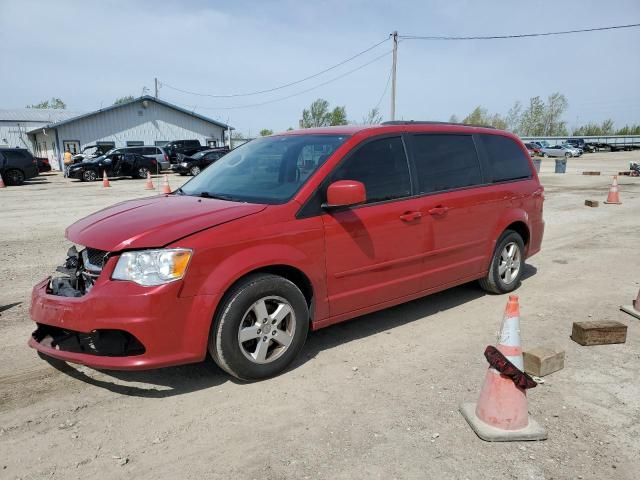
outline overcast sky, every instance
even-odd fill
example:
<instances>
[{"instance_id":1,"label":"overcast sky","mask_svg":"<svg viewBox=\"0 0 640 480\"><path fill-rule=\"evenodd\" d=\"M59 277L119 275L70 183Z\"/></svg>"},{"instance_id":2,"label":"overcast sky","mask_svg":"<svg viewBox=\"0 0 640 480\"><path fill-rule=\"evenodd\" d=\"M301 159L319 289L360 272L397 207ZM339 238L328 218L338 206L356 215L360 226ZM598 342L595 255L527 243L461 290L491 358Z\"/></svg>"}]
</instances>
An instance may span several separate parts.
<instances>
[{"instance_id":1,"label":"overcast sky","mask_svg":"<svg viewBox=\"0 0 640 480\"><path fill-rule=\"evenodd\" d=\"M350 121L357 122L381 100L390 71L390 54L336 81L280 102L240 109L220 109L271 101L315 87L366 63L392 49L389 41L355 60L312 80L264 95L222 99L186 95L168 87L211 94L229 94L268 89L309 76L335 64L388 37L394 29L403 35L473 35L525 33L640 23L640 0L495 1L360 0L324 1L246 1L182 0L173 2L157 0L126 1L0 0L0 108L18 108L54 96L62 98L70 110L87 111L110 105L119 96L140 94L145 86L153 93L154 77L166 84L159 89L161 98L231 124L246 135L267 127L277 131L296 126L302 110L318 97L326 98L332 106L345 104ZM397 118L447 120L454 112L461 118L479 104L494 112L505 113L516 100L526 103L531 96L545 97L558 90L570 101L566 119L570 126L612 118L617 126L640 121L640 28L573 35L509 40L452 42L405 40L399 44ZM379 103L382 115L389 119L389 90Z\"/></svg>"}]
</instances>

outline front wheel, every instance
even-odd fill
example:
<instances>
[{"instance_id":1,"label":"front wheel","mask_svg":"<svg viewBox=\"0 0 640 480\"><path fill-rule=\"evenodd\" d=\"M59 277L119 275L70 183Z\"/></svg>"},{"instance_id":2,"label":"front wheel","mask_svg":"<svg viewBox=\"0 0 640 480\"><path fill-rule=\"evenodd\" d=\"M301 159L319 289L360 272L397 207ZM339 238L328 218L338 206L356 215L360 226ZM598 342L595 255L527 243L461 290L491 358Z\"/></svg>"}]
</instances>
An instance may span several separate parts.
<instances>
[{"instance_id":1,"label":"front wheel","mask_svg":"<svg viewBox=\"0 0 640 480\"><path fill-rule=\"evenodd\" d=\"M566 152L564 156L566 160L567 159L569 159L567 158L574 156L571 153L567 152L567 154Z\"/></svg>"},{"instance_id":2,"label":"front wheel","mask_svg":"<svg viewBox=\"0 0 640 480\"><path fill-rule=\"evenodd\" d=\"M190 168L190 172L192 176L197 176L200 172L201 171L199 166L195 165Z\"/></svg>"},{"instance_id":3,"label":"front wheel","mask_svg":"<svg viewBox=\"0 0 640 480\"><path fill-rule=\"evenodd\" d=\"M88 182L92 182L97 180L97 172L93 170L87 170L83 172L82 176L82 180Z\"/></svg>"},{"instance_id":4,"label":"front wheel","mask_svg":"<svg viewBox=\"0 0 640 480\"><path fill-rule=\"evenodd\" d=\"M307 336L309 324L309 311L305 298L298 287L290 281L282 277L269 274L252 274L242 280L227 293L221 303L212 327L209 340L209 352L216 363L231 375L243 380L255 380L273 376L283 371L294 359L303 347Z\"/></svg>"},{"instance_id":5,"label":"front wheel","mask_svg":"<svg viewBox=\"0 0 640 480\"><path fill-rule=\"evenodd\" d=\"M517 232L510 230L506 230L499 239L497 243L487 276L480 280L481 287L488 292L499 294L507 293L513 291L520 283L524 268L524 253L525 249L523 239Z\"/></svg>"},{"instance_id":6,"label":"front wheel","mask_svg":"<svg viewBox=\"0 0 640 480\"><path fill-rule=\"evenodd\" d=\"M544 153L543 151L542 156L543 158L547 158L548 157L547 153Z\"/></svg>"}]
</instances>

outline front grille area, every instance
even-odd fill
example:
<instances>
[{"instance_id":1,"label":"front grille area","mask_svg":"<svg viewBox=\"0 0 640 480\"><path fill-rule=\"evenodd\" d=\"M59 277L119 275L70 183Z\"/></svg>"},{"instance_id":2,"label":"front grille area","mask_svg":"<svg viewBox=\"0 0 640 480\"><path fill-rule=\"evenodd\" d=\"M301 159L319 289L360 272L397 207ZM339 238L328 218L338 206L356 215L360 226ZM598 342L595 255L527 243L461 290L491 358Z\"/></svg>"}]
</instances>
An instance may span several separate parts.
<instances>
[{"instance_id":1,"label":"front grille area","mask_svg":"<svg viewBox=\"0 0 640 480\"><path fill-rule=\"evenodd\" d=\"M104 265L105 258L108 252L100 250L87 247L86 249L87 255L87 259L92 266L98 267L102 269Z\"/></svg>"}]
</instances>

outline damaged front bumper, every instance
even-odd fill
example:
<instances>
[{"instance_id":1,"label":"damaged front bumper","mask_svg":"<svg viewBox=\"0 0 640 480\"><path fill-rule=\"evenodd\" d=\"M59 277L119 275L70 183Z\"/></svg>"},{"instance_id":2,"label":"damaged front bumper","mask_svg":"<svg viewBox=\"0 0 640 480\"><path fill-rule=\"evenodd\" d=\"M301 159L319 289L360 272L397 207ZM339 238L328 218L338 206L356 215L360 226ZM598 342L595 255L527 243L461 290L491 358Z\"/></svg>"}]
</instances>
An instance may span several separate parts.
<instances>
[{"instance_id":1,"label":"damaged front bumper","mask_svg":"<svg viewBox=\"0 0 640 480\"><path fill-rule=\"evenodd\" d=\"M182 285L181 281L154 287L144 287L128 281L111 281L110 276L117 261L117 255L106 259L101 274L97 276L89 289L77 289L77 284L67 284L66 279L57 285L48 278L33 287L30 314L37 326L27 344L45 355L62 360L82 364L96 368L126 370L155 368L201 361L206 357L209 328L219 297L214 295L180 296Z\"/></svg>"}]
</instances>

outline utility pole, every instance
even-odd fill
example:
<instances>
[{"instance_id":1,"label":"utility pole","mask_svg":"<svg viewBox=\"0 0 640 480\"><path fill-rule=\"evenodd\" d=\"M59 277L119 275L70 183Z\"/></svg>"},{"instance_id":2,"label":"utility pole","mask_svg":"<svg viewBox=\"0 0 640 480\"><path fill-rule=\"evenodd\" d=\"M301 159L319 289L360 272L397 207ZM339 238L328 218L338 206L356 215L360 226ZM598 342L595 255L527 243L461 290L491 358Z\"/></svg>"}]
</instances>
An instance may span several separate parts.
<instances>
[{"instance_id":1,"label":"utility pole","mask_svg":"<svg viewBox=\"0 0 640 480\"><path fill-rule=\"evenodd\" d=\"M158 96L158 81L157 77L154 78L155 86L155 97L157 100Z\"/></svg>"},{"instance_id":2,"label":"utility pole","mask_svg":"<svg viewBox=\"0 0 640 480\"><path fill-rule=\"evenodd\" d=\"M394 31L392 34L393 40L393 49L392 72L392 81L391 100L390 117L391 121L395 121L395 114L396 92L396 78L397 58L398 36L398 32Z\"/></svg>"}]
</instances>

